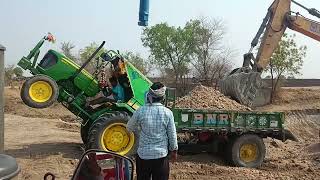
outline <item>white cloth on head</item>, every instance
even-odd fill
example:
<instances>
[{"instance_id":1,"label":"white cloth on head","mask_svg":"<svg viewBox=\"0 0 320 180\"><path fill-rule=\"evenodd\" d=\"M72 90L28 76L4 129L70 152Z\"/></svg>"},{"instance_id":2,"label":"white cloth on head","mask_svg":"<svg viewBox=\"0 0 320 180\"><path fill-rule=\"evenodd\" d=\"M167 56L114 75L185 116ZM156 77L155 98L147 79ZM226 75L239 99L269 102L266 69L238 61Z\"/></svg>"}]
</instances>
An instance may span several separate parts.
<instances>
[{"instance_id":1,"label":"white cloth on head","mask_svg":"<svg viewBox=\"0 0 320 180\"><path fill-rule=\"evenodd\" d=\"M148 93L147 94L147 98L150 104L151 103L152 105L152 99L155 98L160 98L165 96L166 91L166 87L165 86L159 89L155 90L154 90L150 88Z\"/></svg>"},{"instance_id":2,"label":"white cloth on head","mask_svg":"<svg viewBox=\"0 0 320 180\"><path fill-rule=\"evenodd\" d=\"M150 88L149 92L150 90L155 96L160 97L164 97L166 92L166 87L165 86L159 89L155 90L154 90Z\"/></svg>"}]
</instances>

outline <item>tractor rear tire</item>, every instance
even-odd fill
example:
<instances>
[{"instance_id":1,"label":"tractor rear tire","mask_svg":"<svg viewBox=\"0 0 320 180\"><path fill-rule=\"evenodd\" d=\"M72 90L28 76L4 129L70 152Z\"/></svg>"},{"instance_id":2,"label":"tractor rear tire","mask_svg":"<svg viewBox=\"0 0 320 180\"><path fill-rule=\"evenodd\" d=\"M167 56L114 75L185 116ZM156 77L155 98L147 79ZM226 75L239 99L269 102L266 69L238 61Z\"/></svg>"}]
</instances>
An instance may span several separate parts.
<instances>
[{"instance_id":1,"label":"tractor rear tire","mask_svg":"<svg viewBox=\"0 0 320 180\"><path fill-rule=\"evenodd\" d=\"M129 117L124 113L114 112L116 113L106 115L96 120L90 127L88 137L88 141L86 145L86 149L97 149L114 152L121 155L130 156L136 154L137 142L136 137L133 133L129 133L126 129L126 125L129 119Z\"/></svg>"},{"instance_id":2,"label":"tractor rear tire","mask_svg":"<svg viewBox=\"0 0 320 180\"><path fill-rule=\"evenodd\" d=\"M227 149L227 158L232 165L240 167L257 168L261 166L265 157L266 149L265 145L261 137L251 134L246 134L239 137L237 137L231 138L228 144Z\"/></svg>"},{"instance_id":3,"label":"tractor rear tire","mask_svg":"<svg viewBox=\"0 0 320 180\"><path fill-rule=\"evenodd\" d=\"M20 95L23 102L28 106L34 108L46 108L52 105L57 100L59 93L59 89L57 83L51 78L47 76L43 75L37 75L28 80L25 81L21 89Z\"/></svg>"}]
</instances>

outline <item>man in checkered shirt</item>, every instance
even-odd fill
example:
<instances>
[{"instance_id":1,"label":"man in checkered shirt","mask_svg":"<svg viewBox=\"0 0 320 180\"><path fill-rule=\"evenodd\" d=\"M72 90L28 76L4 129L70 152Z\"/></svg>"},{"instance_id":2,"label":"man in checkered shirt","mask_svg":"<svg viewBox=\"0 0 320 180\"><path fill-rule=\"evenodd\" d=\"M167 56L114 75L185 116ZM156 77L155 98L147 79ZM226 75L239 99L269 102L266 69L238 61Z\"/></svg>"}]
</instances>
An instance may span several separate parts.
<instances>
[{"instance_id":1,"label":"man in checkered shirt","mask_svg":"<svg viewBox=\"0 0 320 180\"><path fill-rule=\"evenodd\" d=\"M177 137L173 114L171 110L165 107L161 103L165 96L166 87L161 83L158 82L153 84L150 88L147 97L146 104L138 109L132 116L127 125L127 130L130 132L139 132L140 137L139 139L138 154L136 158L136 164L137 180L150 180L152 176L152 180L169 180L169 159L168 157L169 151L174 162L177 158L177 149L178 151Z\"/></svg>"}]
</instances>

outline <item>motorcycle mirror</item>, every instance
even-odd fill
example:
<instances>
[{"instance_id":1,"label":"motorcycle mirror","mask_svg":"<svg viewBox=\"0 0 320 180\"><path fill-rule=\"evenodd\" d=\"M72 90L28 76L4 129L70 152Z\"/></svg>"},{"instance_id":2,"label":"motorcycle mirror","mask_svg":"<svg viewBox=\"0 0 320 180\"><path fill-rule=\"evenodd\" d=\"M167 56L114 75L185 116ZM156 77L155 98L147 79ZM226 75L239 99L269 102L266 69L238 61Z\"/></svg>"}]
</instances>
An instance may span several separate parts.
<instances>
[{"instance_id":1,"label":"motorcycle mirror","mask_svg":"<svg viewBox=\"0 0 320 180\"><path fill-rule=\"evenodd\" d=\"M97 180L111 179L118 180L133 180L134 165L132 160L126 157L110 152L98 150L87 150L79 162L75 171L73 175L72 180L80 180L84 179Z\"/></svg>"}]
</instances>

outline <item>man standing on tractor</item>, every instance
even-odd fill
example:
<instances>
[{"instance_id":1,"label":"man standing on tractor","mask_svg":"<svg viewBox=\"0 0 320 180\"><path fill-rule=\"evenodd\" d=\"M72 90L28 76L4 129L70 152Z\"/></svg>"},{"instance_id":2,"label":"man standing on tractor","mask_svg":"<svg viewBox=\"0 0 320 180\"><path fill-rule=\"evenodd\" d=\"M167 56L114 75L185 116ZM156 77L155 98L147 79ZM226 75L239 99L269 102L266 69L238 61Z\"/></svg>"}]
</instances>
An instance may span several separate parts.
<instances>
[{"instance_id":1,"label":"man standing on tractor","mask_svg":"<svg viewBox=\"0 0 320 180\"><path fill-rule=\"evenodd\" d=\"M169 180L169 159L168 155L169 151L174 162L177 158L177 153L178 147L176 129L174 121L173 112L161 104L165 97L166 87L161 83L157 82L151 86L147 94L147 101L145 105L136 110L127 124L127 130L131 132L139 132L139 145L136 159L137 175L137 180L150 180L152 176L152 180Z\"/></svg>"}]
</instances>

